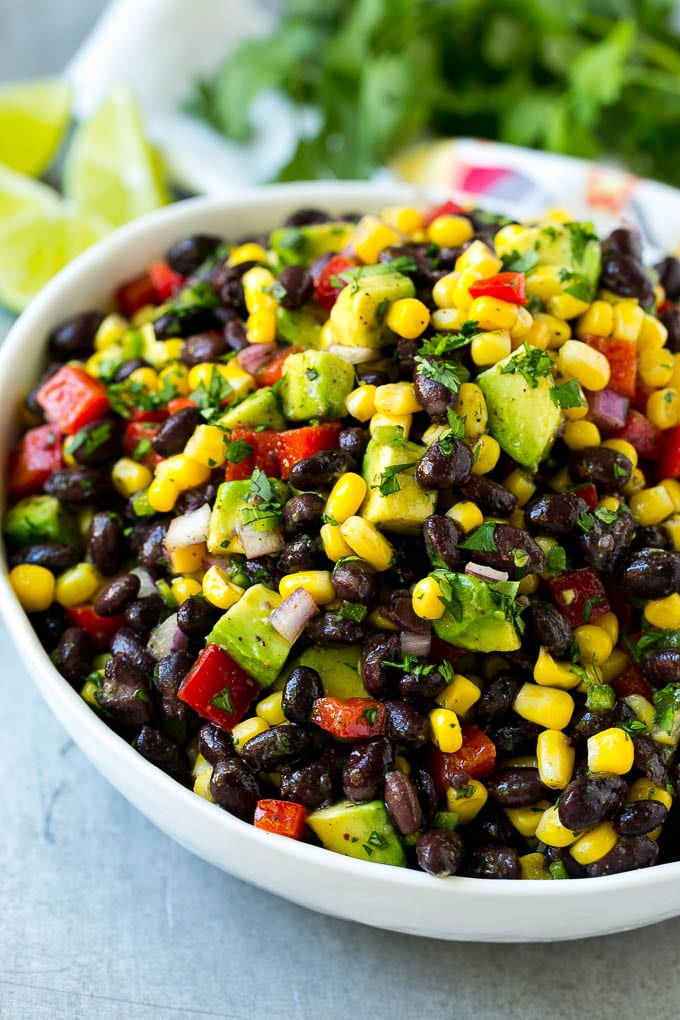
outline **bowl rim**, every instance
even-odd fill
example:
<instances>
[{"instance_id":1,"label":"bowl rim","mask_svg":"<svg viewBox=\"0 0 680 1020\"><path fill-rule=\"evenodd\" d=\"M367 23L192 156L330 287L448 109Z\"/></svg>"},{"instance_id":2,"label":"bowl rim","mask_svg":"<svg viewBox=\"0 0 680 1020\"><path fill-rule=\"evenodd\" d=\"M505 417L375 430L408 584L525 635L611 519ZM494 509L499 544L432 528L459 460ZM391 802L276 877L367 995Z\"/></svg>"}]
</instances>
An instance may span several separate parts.
<instances>
[{"instance_id":1,"label":"bowl rim","mask_svg":"<svg viewBox=\"0 0 680 1020\"><path fill-rule=\"evenodd\" d=\"M172 224L181 232L197 214L223 213L255 204L265 204L285 198L292 204L331 203L355 199L368 207L373 199L381 205L407 199L411 201L433 199L432 193L409 185L357 182L308 182L251 187L230 195L191 198L169 205L115 231L78 256L41 291L12 327L0 349L0 387L26 345L36 344L35 332L42 317L50 311L53 323L58 321L58 298L64 291L144 237ZM30 665L33 679L47 703L77 743L81 743L72 730L84 730L115 763L138 774L139 780L162 799L174 801L190 823L192 815L203 820L227 839L233 831L258 846L272 848L272 836L220 809L187 789L145 759L103 721L55 669L9 585L4 545L0 550L0 612L26 667ZM436 880L445 912L460 898L487 901L508 900L575 901L585 906L596 893L618 898L624 892L653 886L674 887L680 878L680 860L620 874L563 883L534 880L508 880L492 881L453 875L443 880L409 868L380 867L312 845L279 837L274 852L328 877L369 877L384 893L395 887L417 893ZM509 203L483 201L474 195L475 204L501 208ZM4 512L6 471L0 481L0 498ZM44 342L44 331L41 327L40 343Z\"/></svg>"}]
</instances>

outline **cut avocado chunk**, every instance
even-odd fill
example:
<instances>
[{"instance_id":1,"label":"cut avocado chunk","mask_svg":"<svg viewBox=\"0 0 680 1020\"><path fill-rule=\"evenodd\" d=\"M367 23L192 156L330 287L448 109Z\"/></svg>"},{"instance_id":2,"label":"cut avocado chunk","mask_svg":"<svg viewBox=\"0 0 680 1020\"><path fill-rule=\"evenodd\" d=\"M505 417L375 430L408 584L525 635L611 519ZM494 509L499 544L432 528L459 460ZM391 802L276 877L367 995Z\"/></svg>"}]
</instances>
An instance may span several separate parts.
<instances>
[{"instance_id":1,"label":"cut avocado chunk","mask_svg":"<svg viewBox=\"0 0 680 1020\"><path fill-rule=\"evenodd\" d=\"M321 677L325 695L338 698L342 700L355 697L369 697L361 679L359 668L361 650L359 645L346 646L324 647L314 645L304 650L283 672L276 685L282 688L286 680L294 668L305 666L315 669Z\"/></svg>"},{"instance_id":2,"label":"cut avocado chunk","mask_svg":"<svg viewBox=\"0 0 680 1020\"><path fill-rule=\"evenodd\" d=\"M261 427L271 429L281 429L285 427L285 420L281 411L276 395L271 387L263 387L250 394L237 404L226 411L219 419L217 424L224 429L231 429L239 427Z\"/></svg>"},{"instance_id":3,"label":"cut avocado chunk","mask_svg":"<svg viewBox=\"0 0 680 1020\"><path fill-rule=\"evenodd\" d=\"M400 839L389 817L384 803L378 800L355 804L347 799L329 807L320 809L307 816L307 823L327 849L361 860L401 867L406 866L406 856Z\"/></svg>"},{"instance_id":4,"label":"cut avocado chunk","mask_svg":"<svg viewBox=\"0 0 680 1020\"><path fill-rule=\"evenodd\" d=\"M514 651L521 647L521 639L516 627L517 608L515 603L519 582L488 582L472 575L447 571L436 571L429 575L437 579L447 604L447 609L443 616L433 622L435 632L443 640L454 645L474 651L492 652Z\"/></svg>"},{"instance_id":5,"label":"cut avocado chunk","mask_svg":"<svg viewBox=\"0 0 680 1020\"><path fill-rule=\"evenodd\" d=\"M362 272L355 280L344 287L334 304L330 314L330 321L334 342L340 345L379 349L394 338L385 325L385 318L390 305L398 299L414 297L416 290L411 279L397 272Z\"/></svg>"},{"instance_id":6,"label":"cut avocado chunk","mask_svg":"<svg viewBox=\"0 0 680 1020\"><path fill-rule=\"evenodd\" d=\"M323 311L315 305L306 305L301 308L293 310L289 310L279 306L277 310L277 333L280 340L307 349L318 349L320 345L321 329L324 319Z\"/></svg>"},{"instance_id":7,"label":"cut avocado chunk","mask_svg":"<svg viewBox=\"0 0 680 1020\"><path fill-rule=\"evenodd\" d=\"M12 548L19 548L37 543L50 542L65 544L73 544L80 548L81 536L77 519L74 514L59 502L55 497L47 495L37 495L24 498L7 512L4 523L4 529L8 545Z\"/></svg>"},{"instance_id":8,"label":"cut avocado chunk","mask_svg":"<svg viewBox=\"0 0 680 1020\"><path fill-rule=\"evenodd\" d=\"M522 466L534 470L550 451L563 418L562 411L552 400L550 394L554 386L551 375L536 378L533 388L521 373L502 371L512 360L525 357L525 349L521 347L509 356L478 376L477 383L485 396L488 412L488 430L506 453Z\"/></svg>"},{"instance_id":9,"label":"cut avocado chunk","mask_svg":"<svg viewBox=\"0 0 680 1020\"><path fill-rule=\"evenodd\" d=\"M496 240L497 255L509 257L515 252L529 262L529 267L525 270L528 290L532 294L532 274L539 268L549 266L556 268L555 278L562 291L585 301L591 301L595 293L601 269L601 247L592 223L587 221L579 222L575 221L566 223L551 222L525 228L504 239L502 232Z\"/></svg>"},{"instance_id":10,"label":"cut avocado chunk","mask_svg":"<svg viewBox=\"0 0 680 1020\"><path fill-rule=\"evenodd\" d=\"M270 234L269 245L281 266L297 264L307 265L322 255L340 252L347 244L354 225L349 222L339 220L327 222L311 224L298 227L292 226L278 228Z\"/></svg>"},{"instance_id":11,"label":"cut avocado chunk","mask_svg":"<svg viewBox=\"0 0 680 1020\"><path fill-rule=\"evenodd\" d=\"M292 354L284 361L280 392L284 411L287 418L294 421L303 421L313 418L340 418L346 414L346 398L354 387L355 377L354 367L336 355L327 352L309 350L304 352Z\"/></svg>"},{"instance_id":12,"label":"cut avocado chunk","mask_svg":"<svg viewBox=\"0 0 680 1020\"><path fill-rule=\"evenodd\" d=\"M437 499L436 491L423 489L415 479L415 470L418 462L425 452L425 448L404 438L402 429L398 427L379 427L367 446L363 462L363 476L368 486L368 491L359 513L368 521L388 532L411 534L417 533L427 517L434 513ZM380 490L381 482L387 488L396 490L383 495ZM412 465L401 470L393 470L404 465Z\"/></svg>"},{"instance_id":13,"label":"cut avocado chunk","mask_svg":"<svg viewBox=\"0 0 680 1020\"><path fill-rule=\"evenodd\" d=\"M262 584L258 584L246 590L239 600L220 618L207 638L207 642L218 644L264 688L268 688L276 679L289 653L291 645L273 628L269 620L271 612L279 606L282 600L279 594Z\"/></svg>"},{"instance_id":14,"label":"cut avocado chunk","mask_svg":"<svg viewBox=\"0 0 680 1020\"><path fill-rule=\"evenodd\" d=\"M247 523L242 520L242 512L253 505L248 502L251 492L251 479L223 482L218 489L210 518L207 541L208 549L211 553L223 554L234 536L238 523ZM287 499L289 490L287 484L278 479L269 479L272 501L283 505ZM271 530L278 522L275 517L264 517L249 523L257 530Z\"/></svg>"}]
</instances>

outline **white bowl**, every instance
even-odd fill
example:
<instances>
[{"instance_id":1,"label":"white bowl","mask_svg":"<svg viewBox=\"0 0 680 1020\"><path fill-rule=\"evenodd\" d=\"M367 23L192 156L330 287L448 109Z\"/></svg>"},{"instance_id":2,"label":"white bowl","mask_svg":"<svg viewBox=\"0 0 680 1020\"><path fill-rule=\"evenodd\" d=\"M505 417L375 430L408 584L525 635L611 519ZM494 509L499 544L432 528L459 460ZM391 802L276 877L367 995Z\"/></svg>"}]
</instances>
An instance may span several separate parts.
<instances>
[{"instance_id":1,"label":"white bowl","mask_svg":"<svg viewBox=\"0 0 680 1020\"><path fill-rule=\"evenodd\" d=\"M396 931L446 939L490 941L531 941L572 939L624 930L666 919L680 913L680 862L606 878L556 882L478 880L460 877L439 880L419 872L365 863L260 831L191 793L144 759L102 722L53 667L13 594L4 571L0 577L0 607L29 672L55 715L96 768L133 804L168 835L205 860L238 877L298 903L324 913ZM4 397L0 409L0 453L3 465L16 433L15 408L37 377L44 358L45 339L50 329L67 316L91 307L106 307L117 284L141 271L174 240L192 232L217 232L229 238L274 227L294 208L315 205L336 213L351 209L368 210L414 197L412 189L353 184L298 184L247 191L232 199L196 199L166 208L114 234L83 254L41 293L15 325L0 351L0 380Z\"/></svg>"}]
</instances>

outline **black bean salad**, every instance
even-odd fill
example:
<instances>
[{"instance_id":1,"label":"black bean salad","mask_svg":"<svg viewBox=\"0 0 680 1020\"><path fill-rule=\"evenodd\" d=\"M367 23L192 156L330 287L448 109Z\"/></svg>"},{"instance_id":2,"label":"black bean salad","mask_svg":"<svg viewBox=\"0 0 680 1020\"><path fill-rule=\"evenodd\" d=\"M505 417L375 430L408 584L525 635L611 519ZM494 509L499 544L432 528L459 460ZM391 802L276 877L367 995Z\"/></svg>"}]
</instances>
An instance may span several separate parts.
<instances>
[{"instance_id":1,"label":"black bean salad","mask_svg":"<svg viewBox=\"0 0 680 1020\"><path fill-rule=\"evenodd\" d=\"M268 235L229 241L204 234L181 238L143 274L118 288L114 311L80 313L55 328L48 338L49 366L20 409L25 432L10 461L4 531L13 588L58 670L102 719L151 762L210 802L259 828L373 863L419 868L435 876L555 880L607 875L680 858L677 749L680 725L680 264L673 256L645 268L638 235L622 227L600 241L591 225L556 212L526 224L448 202L430 210L393 206L373 215L336 217L301 209Z\"/></svg>"}]
</instances>

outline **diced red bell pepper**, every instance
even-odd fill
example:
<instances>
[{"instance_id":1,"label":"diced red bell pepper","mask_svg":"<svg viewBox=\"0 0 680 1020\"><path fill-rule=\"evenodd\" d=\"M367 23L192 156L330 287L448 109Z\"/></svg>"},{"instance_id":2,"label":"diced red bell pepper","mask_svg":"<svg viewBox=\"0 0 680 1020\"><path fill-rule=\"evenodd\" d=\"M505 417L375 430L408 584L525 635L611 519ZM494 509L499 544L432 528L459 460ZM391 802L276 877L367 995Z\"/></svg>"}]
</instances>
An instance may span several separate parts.
<instances>
[{"instance_id":1,"label":"diced red bell pepper","mask_svg":"<svg viewBox=\"0 0 680 1020\"><path fill-rule=\"evenodd\" d=\"M496 299L519 305L527 305L525 276L523 272L504 272L474 282L469 288L470 295L474 298L487 296Z\"/></svg>"},{"instance_id":2,"label":"diced red bell pepper","mask_svg":"<svg viewBox=\"0 0 680 1020\"><path fill-rule=\"evenodd\" d=\"M612 681L612 686L616 694L617 698L622 699L631 695L641 695L651 702L653 701L653 691L651 687L645 679L639 667L632 665Z\"/></svg>"},{"instance_id":3,"label":"diced red bell pepper","mask_svg":"<svg viewBox=\"0 0 680 1020\"><path fill-rule=\"evenodd\" d=\"M319 272L314 279L315 302L327 311L331 310L344 284L338 287L334 285L331 278L356 267L357 263L340 255L333 255Z\"/></svg>"},{"instance_id":4,"label":"diced red bell pepper","mask_svg":"<svg viewBox=\"0 0 680 1020\"><path fill-rule=\"evenodd\" d=\"M98 615L91 604L67 609L66 614L70 626L81 628L85 630L94 648L99 651L107 650L114 635L126 622L124 615L120 614L112 617L103 617Z\"/></svg>"},{"instance_id":5,"label":"diced red bell pepper","mask_svg":"<svg viewBox=\"0 0 680 1020\"><path fill-rule=\"evenodd\" d=\"M582 485L576 486L572 491L578 495L587 503L590 510L594 510L599 502L596 486L592 483L586 483Z\"/></svg>"},{"instance_id":6,"label":"diced red bell pepper","mask_svg":"<svg viewBox=\"0 0 680 1020\"><path fill-rule=\"evenodd\" d=\"M167 262L163 260L157 260L149 265L149 277L155 292L155 297L157 301L162 303L167 301L183 287L185 283L185 277L171 269Z\"/></svg>"},{"instance_id":7,"label":"diced red bell pepper","mask_svg":"<svg viewBox=\"0 0 680 1020\"><path fill-rule=\"evenodd\" d=\"M599 577L591 567L568 572L547 581L555 605L564 616L572 628L593 622L610 611L610 606L605 589Z\"/></svg>"},{"instance_id":8,"label":"diced red bell pepper","mask_svg":"<svg viewBox=\"0 0 680 1020\"><path fill-rule=\"evenodd\" d=\"M428 755L428 764L437 790L441 796L452 784L455 776L463 772L472 778L481 779L493 772L496 760L496 747L489 737L474 725L462 726L463 744L458 751L451 753L443 752L431 745Z\"/></svg>"},{"instance_id":9,"label":"diced red bell pepper","mask_svg":"<svg viewBox=\"0 0 680 1020\"><path fill-rule=\"evenodd\" d=\"M625 424L622 428L612 432L610 438L617 438L626 440L635 448L640 458L655 461L659 459L662 454L663 444L663 432L650 422L646 415L631 408L628 413Z\"/></svg>"},{"instance_id":10,"label":"diced red bell pepper","mask_svg":"<svg viewBox=\"0 0 680 1020\"><path fill-rule=\"evenodd\" d=\"M150 409L132 408L129 413L129 420L139 423L159 423L163 421L167 418L169 413L167 409Z\"/></svg>"},{"instance_id":11,"label":"diced red bell pepper","mask_svg":"<svg viewBox=\"0 0 680 1020\"><path fill-rule=\"evenodd\" d=\"M302 352L302 348L297 346L291 346L277 354L269 361L258 369L255 373L255 378L257 387L272 386L279 382L282 376L283 367L286 360L292 353Z\"/></svg>"},{"instance_id":12,"label":"diced red bell pepper","mask_svg":"<svg viewBox=\"0 0 680 1020\"><path fill-rule=\"evenodd\" d=\"M141 308L156 301L156 293L154 285L149 274L145 273L128 281L119 287L115 295L118 306L124 315L128 318Z\"/></svg>"},{"instance_id":13,"label":"diced red bell pepper","mask_svg":"<svg viewBox=\"0 0 680 1020\"><path fill-rule=\"evenodd\" d=\"M646 413L647 402L651 392L651 390L645 387L638 381L635 392L635 395L631 403L632 408L645 415Z\"/></svg>"},{"instance_id":14,"label":"diced red bell pepper","mask_svg":"<svg viewBox=\"0 0 680 1020\"><path fill-rule=\"evenodd\" d=\"M443 215L465 215L465 210L459 204L452 200L448 200L443 203L429 210L424 216L424 227L429 226L434 220Z\"/></svg>"},{"instance_id":15,"label":"diced red bell pepper","mask_svg":"<svg viewBox=\"0 0 680 1020\"><path fill-rule=\"evenodd\" d=\"M590 347L605 355L609 363L611 371L610 386L620 394L627 397L631 400L635 399L637 368L637 346L634 340L612 337L604 337L597 335L587 335L584 340Z\"/></svg>"},{"instance_id":16,"label":"diced red bell pepper","mask_svg":"<svg viewBox=\"0 0 680 1020\"><path fill-rule=\"evenodd\" d=\"M275 430L263 430L259 432L253 429L243 427L233 429L230 434L230 441L242 440L250 444L253 449L253 453L238 463L227 463L224 478L228 481L248 479L256 467L263 471L269 477L280 477L280 467L277 452L277 441L279 433Z\"/></svg>"},{"instance_id":17,"label":"diced red bell pepper","mask_svg":"<svg viewBox=\"0 0 680 1020\"><path fill-rule=\"evenodd\" d=\"M215 723L227 730L231 730L244 716L260 689L256 681L237 664L218 644L210 643L202 650L178 691L178 698L196 711L198 715Z\"/></svg>"},{"instance_id":18,"label":"diced red bell pepper","mask_svg":"<svg viewBox=\"0 0 680 1020\"><path fill-rule=\"evenodd\" d=\"M680 425L664 431L661 441L661 448L660 457L657 466L657 470L659 479L670 478L680 478Z\"/></svg>"},{"instance_id":19,"label":"diced red bell pepper","mask_svg":"<svg viewBox=\"0 0 680 1020\"><path fill-rule=\"evenodd\" d=\"M264 799L257 802L253 823L254 827L269 832L295 839L300 839L304 832L307 810L303 805L298 803L274 799Z\"/></svg>"},{"instance_id":20,"label":"diced red bell pepper","mask_svg":"<svg viewBox=\"0 0 680 1020\"><path fill-rule=\"evenodd\" d=\"M182 409L189 407L195 407L197 406L196 402L186 397L177 397L170 400L167 405L167 409L168 415L171 415Z\"/></svg>"},{"instance_id":21,"label":"diced red bell pepper","mask_svg":"<svg viewBox=\"0 0 680 1020\"><path fill-rule=\"evenodd\" d=\"M386 710L384 704L371 698L352 697L344 700L329 696L316 699L313 704L311 715L311 721L324 730L339 739L362 739L384 734L386 726Z\"/></svg>"},{"instance_id":22,"label":"diced red bell pepper","mask_svg":"<svg viewBox=\"0 0 680 1020\"><path fill-rule=\"evenodd\" d=\"M8 474L9 476L8 489L10 496L20 498L41 492L45 483L52 473L60 468L62 464L61 432L55 425L45 425L28 430L23 436L18 450L10 455Z\"/></svg>"},{"instance_id":23,"label":"diced red bell pepper","mask_svg":"<svg viewBox=\"0 0 680 1020\"><path fill-rule=\"evenodd\" d=\"M110 406L106 388L103 383L89 375L84 369L74 365L65 364L41 386L36 395L36 400L42 408L49 423L55 425L66 435L73 435L81 428L106 414Z\"/></svg>"},{"instance_id":24,"label":"diced red bell pepper","mask_svg":"<svg viewBox=\"0 0 680 1020\"><path fill-rule=\"evenodd\" d=\"M278 433L277 451L281 469L281 476L284 480L288 478L291 468L298 462L316 453L337 447L339 434L341 430L341 422L330 422L315 426L307 426Z\"/></svg>"},{"instance_id":25,"label":"diced red bell pepper","mask_svg":"<svg viewBox=\"0 0 680 1020\"><path fill-rule=\"evenodd\" d=\"M128 422L123 438L122 449L125 456L136 460L153 470L163 458L149 446L158 431L158 423L154 422L136 420Z\"/></svg>"}]
</instances>

